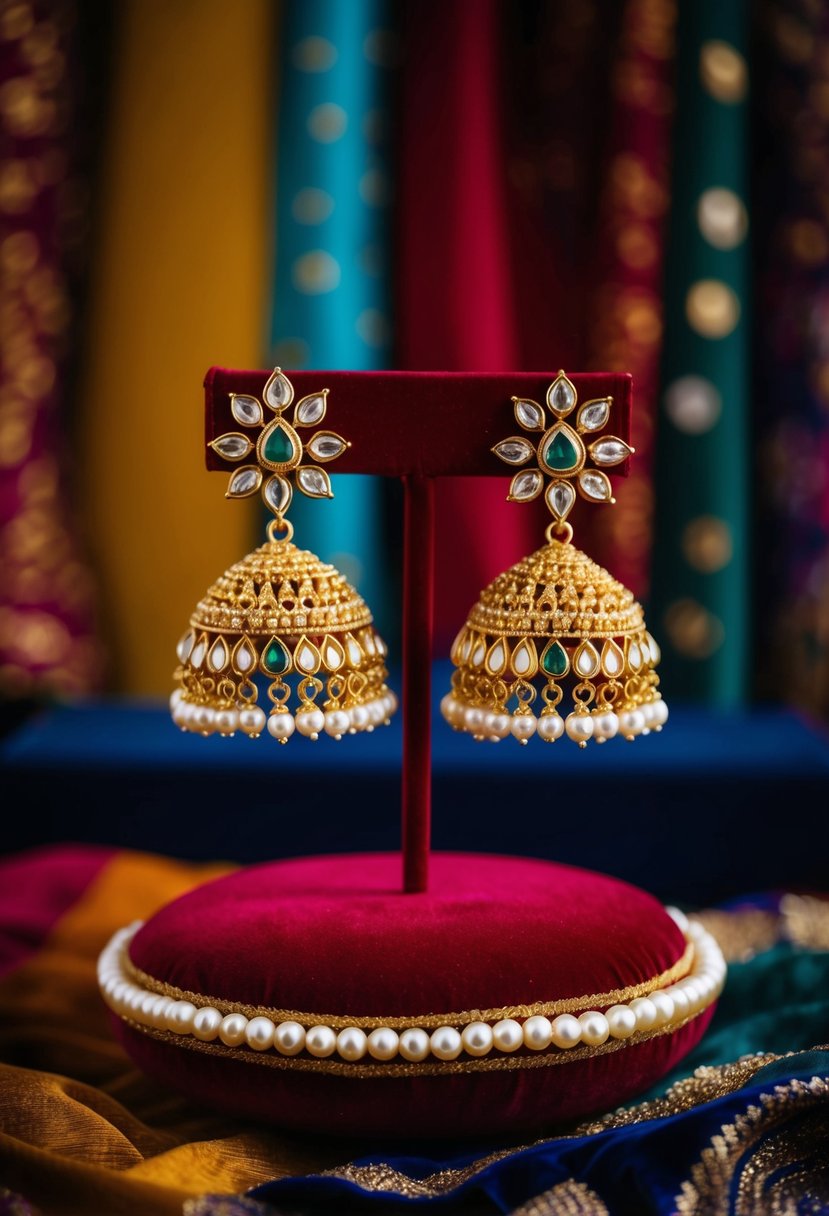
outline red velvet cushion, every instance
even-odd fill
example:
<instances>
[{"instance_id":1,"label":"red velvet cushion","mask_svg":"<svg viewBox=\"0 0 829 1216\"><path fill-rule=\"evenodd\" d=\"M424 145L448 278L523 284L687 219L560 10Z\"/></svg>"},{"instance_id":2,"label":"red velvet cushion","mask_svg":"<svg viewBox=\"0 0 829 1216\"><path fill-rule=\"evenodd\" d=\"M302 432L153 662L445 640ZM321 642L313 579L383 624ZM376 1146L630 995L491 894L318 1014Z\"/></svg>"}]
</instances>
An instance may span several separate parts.
<instances>
[{"instance_id":1,"label":"red velvet cushion","mask_svg":"<svg viewBox=\"0 0 829 1216\"><path fill-rule=\"evenodd\" d=\"M429 893L399 894L400 858L396 855L325 857L267 864L209 883L166 906L138 931L128 950L132 965L159 982L221 1001L352 1018L410 1017L547 1002L612 991L647 982L676 965L687 948L684 936L659 903L646 893L611 878L564 866L516 858L433 854ZM141 1067L197 1098L227 1111L309 1131L420 1135L469 1135L533 1127L614 1106L653 1083L700 1039L713 1006L671 1033L621 1044L618 1050L554 1066L485 1071L447 1069L447 1075L361 1078L265 1067L250 1048L206 1050L189 1037L158 1039L119 1020L121 1040Z\"/></svg>"}]
</instances>

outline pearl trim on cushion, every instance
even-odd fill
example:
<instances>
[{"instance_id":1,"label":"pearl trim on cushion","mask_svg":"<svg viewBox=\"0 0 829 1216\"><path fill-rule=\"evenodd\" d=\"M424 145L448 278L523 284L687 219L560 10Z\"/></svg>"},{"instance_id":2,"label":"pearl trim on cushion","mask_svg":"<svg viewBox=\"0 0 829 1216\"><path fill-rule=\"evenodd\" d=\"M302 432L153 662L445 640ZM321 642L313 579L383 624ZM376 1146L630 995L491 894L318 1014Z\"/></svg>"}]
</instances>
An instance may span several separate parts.
<instances>
[{"instance_id":1,"label":"pearl trim on cushion","mask_svg":"<svg viewBox=\"0 0 829 1216\"><path fill-rule=\"evenodd\" d=\"M604 1010L586 1008L577 1016L565 1012L552 1019L538 1013L523 1019L503 1018L492 1025L477 1020L461 1026L439 1025L429 1034L422 1026L412 1025L399 1032L389 1026L376 1026L369 1033L356 1023L337 1029L320 1022L305 1026L291 1019L276 1022L261 1013L250 1018L239 1012L224 1012L206 1002L202 1004L157 993L130 978L129 944L141 925L139 921L116 933L98 958L98 981L104 1000L119 1017L149 1032L199 1040L196 1045L217 1043L250 1055L277 1053L286 1065L290 1057L302 1057L297 1063L334 1057L346 1067L368 1060L382 1065L400 1058L412 1065L464 1059L484 1063L483 1056L508 1055L522 1049L534 1056L564 1056L574 1048L598 1049L649 1038L655 1033L669 1033L709 1007L723 990L727 967L716 940L697 922L687 920L681 912L669 909L693 949L691 969L684 979Z\"/></svg>"}]
</instances>

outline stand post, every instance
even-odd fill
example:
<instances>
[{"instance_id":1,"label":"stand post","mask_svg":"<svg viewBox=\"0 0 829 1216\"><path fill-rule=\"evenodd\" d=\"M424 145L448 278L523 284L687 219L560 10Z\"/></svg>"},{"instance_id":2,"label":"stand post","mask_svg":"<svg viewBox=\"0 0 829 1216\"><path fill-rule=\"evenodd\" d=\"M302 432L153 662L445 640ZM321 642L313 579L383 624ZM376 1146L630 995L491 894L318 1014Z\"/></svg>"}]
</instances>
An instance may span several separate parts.
<instances>
[{"instance_id":1,"label":"stand post","mask_svg":"<svg viewBox=\"0 0 829 1216\"><path fill-rule=\"evenodd\" d=\"M429 478L410 476L404 478L403 617L403 677L402 700L403 725L402 813L403 886L406 893L426 891L428 883L431 804L431 668L433 623L434 482Z\"/></svg>"}]
</instances>

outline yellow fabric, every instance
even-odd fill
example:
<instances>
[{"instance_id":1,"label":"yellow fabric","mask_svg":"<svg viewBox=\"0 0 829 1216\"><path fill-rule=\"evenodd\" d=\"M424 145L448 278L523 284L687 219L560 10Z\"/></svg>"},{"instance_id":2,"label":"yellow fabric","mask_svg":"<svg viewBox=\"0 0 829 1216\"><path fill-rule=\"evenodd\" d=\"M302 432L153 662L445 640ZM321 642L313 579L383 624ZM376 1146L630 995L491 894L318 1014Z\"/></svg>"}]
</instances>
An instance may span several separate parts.
<instances>
[{"instance_id":1,"label":"yellow fabric","mask_svg":"<svg viewBox=\"0 0 829 1216\"><path fill-rule=\"evenodd\" d=\"M258 366L263 342L270 145L267 113L272 83L274 6L267 0L127 0L118 7L119 31L102 194L96 226L96 257L85 381L82 393L82 475L77 478L106 600L115 681L122 692L168 693L175 646L199 597L217 576L251 547L253 506L224 501L225 479L204 470L202 379L209 365Z\"/></svg>"},{"instance_id":2,"label":"yellow fabric","mask_svg":"<svg viewBox=\"0 0 829 1216\"><path fill-rule=\"evenodd\" d=\"M0 1184L22 1194L46 1213L59 1215L80 1213L180 1214L185 1198L207 1192L237 1193L273 1177L335 1166L369 1147L342 1142L317 1144L208 1113L139 1074L113 1038L95 980L96 955L116 929L153 911L188 888L226 872L230 866L198 866L137 854L115 855L77 903L57 924L41 952L0 982L0 1059L12 1062L0 1065Z\"/></svg>"}]
</instances>

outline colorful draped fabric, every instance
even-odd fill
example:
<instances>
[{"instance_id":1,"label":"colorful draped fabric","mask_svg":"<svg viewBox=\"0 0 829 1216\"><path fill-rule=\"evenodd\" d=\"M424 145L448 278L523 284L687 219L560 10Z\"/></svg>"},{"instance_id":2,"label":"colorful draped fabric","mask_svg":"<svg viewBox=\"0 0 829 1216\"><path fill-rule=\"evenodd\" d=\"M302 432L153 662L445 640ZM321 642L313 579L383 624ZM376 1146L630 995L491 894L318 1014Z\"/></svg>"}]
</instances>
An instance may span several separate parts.
<instances>
[{"instance_id":1,"label":"colorful draped fabric","mask_svg":"<svg viewBox=\"0 0 829 1216\"><path fill-rule=\"evenodd\" d=\"M140 1075L113 1040L95 982L95 957L112 932L193 886L228 870L226 865L188 865L154 856L100 848L66 846L0 861L0 1210L48 1214L102 1212L199 1216L408 1210L411 1205L444 1212L577 1213L588 1216L644 1211L659 1213L754 1213L775 1202L781 1211L817 1211L829 1203L825 1148L829 1115L829 903L803 896L757 898L704 916L731 961L728 984L711 1028L692 1056L654 1092L625 1109L564 1129L539 1129L540 1139L528 1144L381 1146L353 1138L324 1141L301 1138L212 1115Z\"/></svg>"},{"instance_id":2,"label":"colorful draped fabric","mask_svg":"<svg viewBox=\"0 0 829 1216\"><path fill-rule=\"evenodd\" d=\"M255 367L260 360L266 248L267 91L271 77L271 5L265 0L245 0L231 7L222 0L189 0L171 7L165 0L131 0L119 6L108 145L105 150L90 310L88 356L79 401L82 407L78 486L106 595L105 610L116 685L123 693L164 695L169 689L176 644L205 588L252 546L252 507L224 501L223 486L204 473L202 379L211 363Z\"/></svg>"},{"instance_id":3,"label":"colorful draped fabric","mask_svg":"<svg viewBox=\"0 0 829 1216\"><path fill-rule=\"evenodd\" d=\"M785 698L825 717L829 709L829 365L826 336L829 313L829 136L827 132L826 65L829 55L829 13L825 7L794 0L766 0L757 46L764 87L758 91L756 247L763 255L758 261L756 397L757 471L759 518L755 579L756 691L768 698Z\"/></svg>"},{"instance_id":4,"label":"colorful draped fabric","mask_svg":"<svg viewBox=\"0 0 829 1216\"><path fill-rule=\"evenodd\" d=\"M392 119L390 92L398 45L389 0L290 0L282 6L275 162L275 240L269 362L288 368L373 370L389 366L393 336L390 295L389 212L393 188L389 163ZM386 572L383 486L373 479L333 476L334 504L294 502L291 516L300 543L332 562L358 586L382 624L390 579Z\"/></svg>"},{"instance_id":5,"label":"colorful draped fabric","mask_svg":"<svg viewBox=\"0 0 829 1216\"><path fill-rule=\"evenodd\" d=\"M749 5L742 0L725 5L713 0L679 6L679 55L667 285L663 397L656 466L657 513L651 627L664 644L661 678L672 695L730 707L740 702L747 692L747 646L750 615L748 547L749 473L749 257L747 241L747 200L749 160L746 51L749 37Z\"/></svg>"},{"instance_id":6,"label":"colorful draped fabric","mask_svg":"<svg viewBox=\"0 0 829 1216\"><path fill-rule=\"evenodd\" d=\"M0 6L0 697L79 694L97 689L103 676L102 650L96 634L96 590L79 541L70 490L78 488L66 452L73 351L78 338L77 299L89 205L90 146L83 139L82 93L85 82L79 44L79 6L71 0Z\"/></svg>"},{"instance_id":7,"label":"colorful draped fabric","mask_svg":"<svg viewBox=\"0 0 829 1216\"><path fill-rule=\"evenodd\" d=\"M635 376L634 439L638 452L629 483L617 483L618 508L576 510L576 541L642 594L647 584L652 500L649 450L661 340L660 285L671 106L674 6L670 0L591 6L572 0L546 6L461 0L450 5L411 3L406 26L401 123L398 338L401 366L414 368L485 369L604 367L631 369ZM543 541L545 510L505 505L504 478L487 483L441 485L438 503L437 633L439 646L453 635L482 584Z\"/></svg>"}]
</instances>

